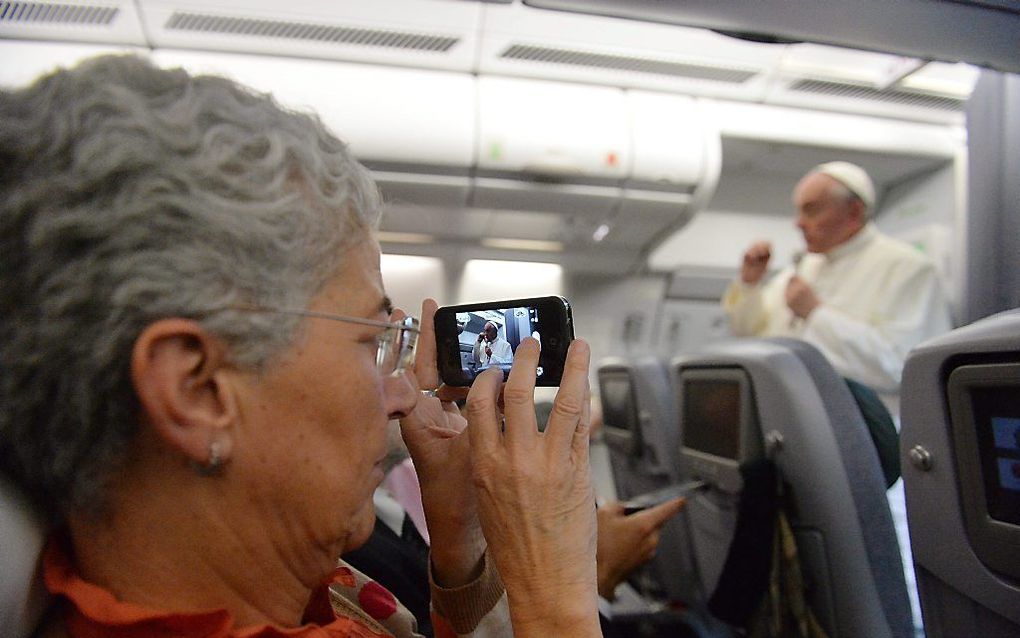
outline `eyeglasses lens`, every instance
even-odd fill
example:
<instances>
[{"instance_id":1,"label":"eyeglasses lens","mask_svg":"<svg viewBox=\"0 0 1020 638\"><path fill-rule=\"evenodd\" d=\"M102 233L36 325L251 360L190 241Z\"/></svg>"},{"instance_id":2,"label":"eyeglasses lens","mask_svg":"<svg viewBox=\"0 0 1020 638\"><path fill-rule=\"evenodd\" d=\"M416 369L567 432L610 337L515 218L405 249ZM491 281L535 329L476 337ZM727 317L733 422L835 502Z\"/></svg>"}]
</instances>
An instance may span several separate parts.
<instances>
[{"instance_id":1,"label":"eyeglasses lens","mask_svg":"<svg viewBox=\"0 0 1020 638\"><path fill-rule=\"evenodd\" d=\"M412 366L418 335L418 320L412 317L408 317L401 321L399 327L395 326L380 337L379 349L377 357L377 366L382 374L389 375Z\"/></svg>"}]
</instances>

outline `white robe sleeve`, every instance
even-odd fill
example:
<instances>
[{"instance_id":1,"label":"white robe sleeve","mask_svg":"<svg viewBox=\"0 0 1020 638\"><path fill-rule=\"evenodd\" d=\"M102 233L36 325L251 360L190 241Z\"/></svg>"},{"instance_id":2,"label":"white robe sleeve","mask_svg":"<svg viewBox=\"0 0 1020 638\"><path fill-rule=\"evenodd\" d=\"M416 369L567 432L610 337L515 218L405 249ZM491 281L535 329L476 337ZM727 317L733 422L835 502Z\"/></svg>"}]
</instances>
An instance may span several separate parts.
<instances>
[{"instance_id":1,"label":"white robe sleeve","mask_svg":"<svg viewBox=\"0 0 1020 638\"><path fill-rule=\"evenodd\" d=\"M493 364L511 364L513 361L513 353L509 342L500 339L490 344L492 353L488 363Z\"/></svg>"},{"instance_id":2,"label":"white robe sleeve","mask_svg":"<svg viewBox=\"0 0 1020 638\"><path fill-rule=\"evenodd\" d=\"M776 299L782 299L783 295L780 291L785 290L786 285L793 273L793 269L788 267L778 273L766 282L753 285L745 284L738 278L729 285L722 298L722 305L729 319L731 333L735 336L747 337L766 336L776 336L775 323L790 315L784 304L780 307L776 307Z\"/></svg>"},{"instance_id":3,"label":"white robe sleeve","mask_svg":"<svg viewBox=\"0 0 1020 638\"><path fill-rule=\"evenodd\" d=\"M898 392L905 359L910 350L927 337L948 331L952 327L948 308L937 273L929 263L899 277L886 291L888 297L884 304L884 311L864 320L850 316L824 304L814 310L805 323L802 338L820 349L840 373L880 391Z\"/></svg>"}]
</instances>

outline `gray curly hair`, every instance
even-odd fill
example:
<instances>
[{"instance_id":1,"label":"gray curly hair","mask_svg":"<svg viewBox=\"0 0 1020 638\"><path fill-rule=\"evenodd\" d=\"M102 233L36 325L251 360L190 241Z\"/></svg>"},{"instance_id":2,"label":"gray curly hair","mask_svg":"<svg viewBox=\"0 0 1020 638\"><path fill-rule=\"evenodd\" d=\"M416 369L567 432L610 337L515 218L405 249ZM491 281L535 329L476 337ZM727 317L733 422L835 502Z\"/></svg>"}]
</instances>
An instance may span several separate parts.
<instances>
[{"instance_id":1,"label":"gray curly hair","mask_svg":"<svg viewBox=\"0 0 1020 638\"><path fill-rule=\"evenodd\" d=\"M381 207L378 192L367 172L315 117L282 109L270 96L257 94L227 79L159 69L138 56L105 56L44 77L22 90L0 92L0 387L0 467L59 520L71 511L97 512L105 505L104 481L121 461L137 429L137 403L128 366L134 341L148 323L170 316L194 318L227 343L234 363L257 370L296 339L297 318L217 310L233 307L303 308L340 267L349 247L368 238Z\"/></svg>"}]
</instances>

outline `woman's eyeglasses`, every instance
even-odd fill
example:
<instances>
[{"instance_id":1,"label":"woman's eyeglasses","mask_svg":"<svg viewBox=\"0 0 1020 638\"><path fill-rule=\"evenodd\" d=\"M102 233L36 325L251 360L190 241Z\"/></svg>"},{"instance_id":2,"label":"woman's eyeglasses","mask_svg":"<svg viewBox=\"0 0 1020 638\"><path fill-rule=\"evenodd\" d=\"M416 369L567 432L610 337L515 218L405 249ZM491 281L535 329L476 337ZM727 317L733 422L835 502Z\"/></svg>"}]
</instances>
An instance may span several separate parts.
<instances>
[{"instance_id":1,"label":"woman's eyeglasses","mask_svg":"<svg viewBox=\"0 0 1020 638\"><path fill-rule=\"evenodd\" d=\"M376 367L381 376L388 376L412 366L418 338L420 332L418 319L410 316L395 322L388 322L363 318L338 315L309 310L254 308L234 308L241 311L275 313L345 322L377 327L383 329L377 337L378 347L376 357Z\"/></svg>"}]
</instances>

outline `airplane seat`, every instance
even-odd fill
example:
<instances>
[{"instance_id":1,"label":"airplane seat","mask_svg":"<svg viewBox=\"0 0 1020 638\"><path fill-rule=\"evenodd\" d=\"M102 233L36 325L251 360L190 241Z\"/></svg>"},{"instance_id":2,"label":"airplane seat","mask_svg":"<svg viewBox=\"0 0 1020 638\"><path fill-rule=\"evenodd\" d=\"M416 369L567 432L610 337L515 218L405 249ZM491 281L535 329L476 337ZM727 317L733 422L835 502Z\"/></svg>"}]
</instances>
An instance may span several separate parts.
<instances>
[{"instance_id":1,"label":"airplane seat","mask_svg":"<svg viewBox=\"0 0 1020 638\"><path fill-rule=\"evenodd\" d=\"M861 411L861 403L847 383L815 347L801 340L775 337L772 341L789 347L808 368L832 421L842 458L853 462L847 476L856 477L867 475L869 480L851 480L850 486L854 493L854 501L861 510L859 514L871 568L886 616L893 620L893 626L904 629L913 625L905 578L901 567L903 560L885 490L890 486L890 474ZM880 492L875 493L875 475L879 478L882 486Z\"/></svg>"},{"instance_id":2,"label":"airplane seat","mask_svg":"<svg viewBox=\"0 0 1020 638\"><path fill-rule=\"evenodd\" d=\"M608 358L599 363L597 374L603 417L603 436L608 450L613 480L619 500L624 501L678 482L682 477L678 457L679 430L665 362L653 356L630 359ZM647 598L663 601L690 601L693 595L690 582L671 577L677 565L688 565L691 559L686 549L688 544L682 515L667 522L662 529L656 555L647 568L639 573L634 586Z\"/></svg>"},{"instance_id":3,"label":"airplane seat","mask_svg":"<svg viewBox=\"0 0 1020 638\"><path fill-rule=\"evenodd\" d=\"M677 578L699 578L707 596L716 591L725 572L731 571L726 557L735 550L742 491L758 486L744 486L746 469L765 459L774 464L798 550L808 604L823 629L833 638L856 636L908 638L914 631L898 543L885 492L885 480L871 437L848 387L816 348L803 342L786 339L741 339L713 344L695 353L674 358L671 368L678 413L682 421L681 462L690 477L704 479L710 487L689 496L687 510L697 574L677 574Z\"/></svg>"},{"instance_id":4,"label":"airplane seat","mask_svg":"<svg viewBox=\"0 0 1020 638\"><path fill-rule=\"evenodd\" d=\"M901 453L908 524L925 631L930 638L968 635L995 638L1020 635L1020 308L988 317L921 344L910 353L903 372L901 410Z\"/></svg>"},{"instance_id":5,"label":"airplane seat","mask_svg":"<svg viewBox=\"0 0 1020 638\"><path fill-rule=\"evenodd\" d=\"M632 497L656 487L660 487L681 478L676 446L679 435L669 381L668 369L663 361L653 356L630 359L608 358L600 362L597 372L606 443L617 459L626 462L621 468L617 489L621 499Z\"/></svg>"},{"instance_id":6,"label":"airplane seat","mask_svg":"<svg viewBox=\"0 0 1020 638\"><path fill-rule=\"evenodd\" d=\"M0 476L0 575L0 627L4 628L3 634L16 638L26 638L33 634L49 602L49 597L42 582L41 557L46 535L46 526L25 496L6 477Z\"/></svg>"}]
</instances>

